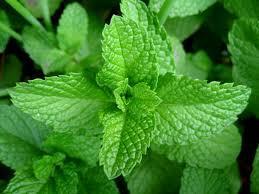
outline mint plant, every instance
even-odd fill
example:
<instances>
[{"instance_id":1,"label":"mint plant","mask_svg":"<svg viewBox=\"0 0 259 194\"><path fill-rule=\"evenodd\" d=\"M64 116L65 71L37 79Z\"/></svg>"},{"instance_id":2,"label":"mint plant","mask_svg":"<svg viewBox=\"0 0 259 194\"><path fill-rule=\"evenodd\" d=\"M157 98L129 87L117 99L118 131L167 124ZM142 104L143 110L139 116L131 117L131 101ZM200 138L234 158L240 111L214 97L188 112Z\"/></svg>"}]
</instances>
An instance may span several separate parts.
<instances>
[{"instance_id":1,"label":"mint plant","mask_svg":"<svg viewBox=\"0 0 259 194\"><path fill-rule=\"evenodd\" d=\"M18 48L33 60L32 68L41 70L46 77L38 77L34 79L21 78L21 70L12 72L13 78L0 78L0 102L7 105L0 105L0 161L15 172L8 183L3 183L3 193L13 194L28 193L37 194L46 193L75 194L80 193L109 194L126 192L120 181L124 182L130 194L174 193L187 194L193 193L202 194L235 194L240 190L241 184L237 159L242 148L242 126L235 123L243 112L257 116L257 66L256 62L257 44L257 18L242 17L243 12L229 5L236 1L220 2L221 10L228 10L233 14L233 26L227 30L229 42L225 44L224 33L222 42L228 47L233 64L233 78L235 83L219 83L226 80L207 80L213 77L225 78L223 70L232 68L224 64L217 77L210 74L219 66L205 47L190 52L182 41L192 35L196 39L195 31L202 27L207 17L219 3L213 0L207 1L150 0L148 5L139 0L121 0L120 5L120 15L107 15L107 11L103 11L107 23L103 28L92 3L83 1L78 2L44 1L33 4L29 1L6 0L4 5L18 12L27 22L20 31L14 29L8 15L10 11L0 11L0 28L3 32L0 36L2 51L9 52L8 40L19 42ZM252 189L256 194L257 171L255 159L251 182ZM3 59L4 68L10 63L19 64L20 60L11 53L10 61ZM181 26L176 31L173 26ZM11 70L6 69L5 76ZM37 18L43 18L43 23Z\"/></svg>"}]
</instances>

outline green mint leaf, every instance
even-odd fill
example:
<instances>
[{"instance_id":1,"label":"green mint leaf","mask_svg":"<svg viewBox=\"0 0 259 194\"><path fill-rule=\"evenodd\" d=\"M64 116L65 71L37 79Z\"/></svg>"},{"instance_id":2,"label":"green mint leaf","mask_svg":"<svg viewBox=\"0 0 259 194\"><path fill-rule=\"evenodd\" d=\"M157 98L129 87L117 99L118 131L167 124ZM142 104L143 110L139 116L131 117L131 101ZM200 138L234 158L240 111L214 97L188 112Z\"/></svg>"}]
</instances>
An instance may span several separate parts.
<instances>
[{"instance_id":1,"label":"green mint leaf","mask_svg":"<svg viewBox=\"0 0 259 194\"><path fill-rule=\"evenodd\" d=\"M34 161L33 166L34 173L36 178L40 180L46 180L46 182L53 173L54 173L55 167L57 165L62 165L63 163L64 158L65 160L65 155L58 153L57 153L52 156L48 155L45 155L40 159L36 161Z\"/></svg>"},{"instance_id":2,"label":"green mint leaf","mask_svg":"<svg viewBox=\"0 0 259 194\"><path fill-rule=\"evenodd\" d=\"M156 106L161 102L154 92L150 90L148 86L143 83L141 83L132 88L131 93L132 96L129 100L127 104L127 108L125 112L121 112L120 110L110 110L105 112L102 119L102 122L104 126L104 130L103 145L100 154L100 164L105 166L104 167L105 172L109 178L113 178L118 176L122 173L124 175L128 175L135 165L141 161L142 155L146 153L147 148L149 147L150 141L151 133L154 128L155 123L154 116L154 111Z\"/></svg>"},{"instance_id":3,"label":"green mint leaf","mask_svg":"<svg viewBox=\"0 0 259 194\"><path fill-rule=\"evenodd\" d=\"M71 164L64 165L64 167L60 170L57 169L55 179L56 188L56 192L59 194L78 194L78 191L79 177L76 171L76 166L71 163Z\"/></svg>"},{"instance_id":4,"label":"green mint leaf","mask_svg":"<svg viewBox=\"0 0 259 194\"><path fill-rule=\"evenodd\" d=\"M229 192L231 194L235 194L239 193L239 192L241 185L242 180L241 180L240 176L239 167L238 163L234 163L234 164L224 169L225 174L226 173L230 187Z\"/></svg>"},{"instance_id":5,"label":"green mint leaf","mask_svg":"<svg viewBox=\"0 0 259 194\"><path fill-rule=\"evenodd\" d=\"M207 138L200 139L198 142L187 145L177 145L179 144L171 145L155 145L151 147L160 153L166 154L170 160L175 160L179 162L185 162L190 166L207 168L211 169L215 168L220 169L230 165L234 163L241 149L241 137L239 133L237 128L233 125L226 128L220 133Z\"/></svg>"},{"instance_id":6,"label":"green mint leaf","mask_svg":"<svg viewBox=\"0 0 259 194\"><path fill-rule=\"evenodd\" d=\"M258 83L259 79L259 68L258 61L259 53L258 55L259 49L259 21L255 19L243 19L235 22L231 31L229 35L229 50L232 55L232 60L234 64L233 73L234 80L238 83L248 85L252 90L252 92L249 105L249 109L253 112L259 117L259 100L258 102L259 94L259 87Z\"/></svg>"},{"instance_id":7,"label":"green mint leaf","mask_svg":"<svg viewBox=\"0 0 259 194\"><path fill-rule=\"evenodd\" d=\"M73 74L58 76L48 77L44 80L38 79L33 80L28 83L20 83L12 90L10 92L11 97L14 104L25 112L32 115L37 120L43 121L48 125L53 126L56 131L66 131L83 128L86 129L95 129L100 127L98 122L99 118L98 116L99 112L108 106L111 101L102 90L101 91L94 82L86 78L84 74L78 73L79 74L73 73Z\"/></svg>"},{"instance_id":8,"label":"green mint leaf","mask_svg":"<svg viewBox=\"0 0 259 194\"><path fill-rule=\"evenodd\" d=\"M212 67L212 62L208 55L207 56L206 52L201 50L193 54L187 54L185 64L181 64L181 63L177 66L176 67L176 73L180 75L185 75L191 77L195 79L207 79L209 73Z\"/></svg>"},{"instance_id":9,"label":"green mint leaf","mask_svg":"<svg viewBox=\"0 0 259 194\"><path fill-rule=\"evenodd\" d=\"M171 42L173 49L174 61L175 63L176 73L177 75L179 71L179 67L183 67L186 63L186 54L182 44L176 37L172 36L171 38Z\"/></svg>"},{"instance_id":10,"label":"green mint leaf","mask_svg":"<svg viewBox=\"0 0 259 194\"><path fill-rule=\"evenodd\" d=\"M194 33L199 29L203 22L205 17L203 15L199 14L200 15L197 15L182 17L168 18L165 23L164 25L167 32L170 36L174 36L178 38L180 41L184 41L186 39Z\"/></svg>"},{"instance_id":11,"label":"green mint leaf","mask_svg":"<svg viewBox=\"0 0 259 194\"><path fill-rule=\"evenodd\" d=\"M183 17L193 15L195 15L201 12L202 12L215 3L216 3L217 0L174 0L173 5L171 11L169 15L171 17ZM166 0L150 0L149 5L150 9L155 12L158 13L160 9L165 1Z\"/></svg>"},{"instance_id":12,"label":"green mint leaf","mask_svg":"<svg viewBox=\"0 0 259 194\"><path fill-rule=\"evenodd\" d=\"M237 115L243 111L247 104L250 93L250 89L244 86L234 86L230 83L221 85L217 82L206 83L207 81L193 79L182 76L175 76L171 74L167 74L160 77L158 86L156 91L159 98L161 98L163 102L158 106L156 113L156 129L154 132L154 142L161 144L167 144L171 145L175 143L183 145L186 145L193 142L197 142L201 138L209 137L215 134L220 133L223 129L233 123L237 119Z\"/></svg>"},{"instance_id":13,"label":"green mint leaf","mask_svg":"<svg viewBox=\"0 0 259 194\"><path fill-rule=\"evenodd\" d=\"M157 61L159 68L160 74L164 74L167 72L174 72L174 65L172 53L172 48L170 42L170 41L167 36L166 32L163 26L160 26L156 16L150 11L142 1L138 0L123 0L121 4L121 10L123 14L123 17L125 17L134 21L140 26L144 27L147 31L149 36L153 41L154 47L157 54Z\"/></svg>"},{"instance_id":14,"label":"green mint leaf","mask_svg":"<svg viewBox=\"0 0 259 194\"><path fill-rule=\"evenodd\" d=\"M73 54L79 51L83 44L86 40L87 36L88 22L88 17L86 12L84 8L78 3L72 3L67 6L64 11L59 21L59 23L57 31L57 38L59 42L59 45L61 49L68 52L69 53Z\"/></svg>"},{"instance_id":15,"label":"green mint leaf","mask_svg":"<svg viewBox=\"0 0 259 194\"><path fill-rule=\"evenodd\" d=\"M180 178L182 175L182 166L176 163L171 162L162 156L152 153L146 156L142 161L141 164L136 167L129 176L126 177L128 185L128 188L131 194L140 194L138 193L145 194L165 194L178 193L180 186Z\"/></svg>"},{"instance_id":16,"label":"green mint leaf","mask_svg":"<svg viewBox=\"0 0 259 194\"><path fill-rule=\"evenodd\" d=\"M187 166L184 170L183 172L183 176L181 181L181 185L180 194L191 194L189 193L196 194L229 194L230 185L229 184L228 175L222 170L212 169L214 170L200 168L196 168Z\"/></svg>"},{"instance_id":17,"label":"green mint leaf","mask_svg":"<svg viewBox=\"0 0 259 194\"><path fill-rule=\"evenodd\" d=\"M34 0L20 0L22 3L34 16L40 18L38 17L43 17L43 14L40 1ZM48 0L48 4L49 10L51 15L53 15L55 12L59 7L62 1L63 0Z\"/></svg>"},{"instance_id":18,"label":"green mint leaf","mask_svg":"<svg viewBox=\"0 0 259 194\"><path fill-rule=\"evenodd\" d=\"M59 50L57 47L57 42L55 38L54 34L34 28L30 27L26 27L28 28L25 28L22 35L23 39L24 48L25 50L34 61L36 63L41 66L42 69L45 74L56 71L63 72L64 70L65 65L71 62L71 57L67 55L64 51Z\"/></svg>"},{"instance_id":19,"label":"green mint leaf","mask_svg":"<svg viewBox=\"0 0 259 194\"><path fill-rule=\"evenodd\" d=\"M10 107L5 105L1 105L0 108L0 160L6 165L16 170L30 166L34 157L36 157L42 154L41 149L42 142L46 137L50 131L50 129L45 127L45 126L37 121L33 120L29 115L23 113L15 107Z\"/></svg>"},{"instance_id":20,"label":"green mint leaf","mask_svg":"<svg viewBox=\"0 0 259 194\"><path fill-rule=\"evenodd\" d=\"M133 86L140 82L144 82L148 84L152 89L156 87L158 76L157 58L153 44L146 31L143 27L139 26L133 21L122 17L114 16L110 24L104 28L103 34L104 38L103 43L103 55L105 62L101 70L98 74L97 79L99 85L108 87L113 90L117 88L121 82L128 78L129 85Z\"/></svg>"},{"instance_id":21,"label":"green mint leaf","mask_svg":"<svg viewBox=\"0 0 259 194\"><path fill-rule=\"evenodd\" d=\"M259 19L259 14L257 10L255 8L259 6L259 2L256 0L224 0L224 4L225 8L231 12L232 13L239 17L254 18L255 18Z\"/></svg>"},{"instance_id":22,"label":"green mint leaf","mask_svg":"<svg viewBox=\"0 0 259 194\"><path fill-rule=\"evenodd\" d=\"M251 191L254 193L259 193L259 149L258 147L256 153L253 164L253 168L251 176Z\"/></svg>"},{"instance_id":23,"label":"green mint leaf","mask_svg":"<svg viewBox=\"0 0 259 194\"><path fill-rule=\"evenodd\" d=\"M2 31L1 30L0 37L0 53L2 53L5 49L7 44L10 37L10 35L9 34ZM6 24L4 25L10 26L10 24L7 14L5 13L6 12L0 9L0 19L1 23Z\"/></svg>"},{"instance_id":24,"label":"green mint leaf","mask_svg":"<svg viewBox=\"0 0 259 194\"><path fill-rule=\"evenodd\" d=\"M118 188L117 188L115 183L113 180L109 180L103 171L103 169L99 167L95 167L93 168L87 168L86 171L82 172L84 173L83 179L81 179L83 184L82 185L82 190L85 190L85 193L98 194L105 194L103 193L112 194L119 194Z\"/></svg>"},{"instance_id":25,"label":"green mint leaf","mask_svg":"<svg viewBox=\"0 0 259 194\"><path fill-rule=\"evenodd\" d=\"M82 132L70 133L63 133L53 132L47 139L44 143L44 146L49 149L65 153L70 157L80 159L82 160L91 166L95 166L96 165L98 160L99 152L101 145L101 140L100 133L91 130L87 131L83 130Z\"/></svg>"},{"instance_id":26,"label":"green mint leaf","mask_svg":"<svg viewBox=\"0 0 259 194\"><path fill-rule=\"evenodd\" d=\"M33 174L29 171L16 171L14 178L12 179L7 187L4 192L4 194L29 194L27 193L34 194L48 194L44 192L41 192L41 189L42 191L46 183L45 181L39 180L35 178Z\"/></svg>"}]
</instances>

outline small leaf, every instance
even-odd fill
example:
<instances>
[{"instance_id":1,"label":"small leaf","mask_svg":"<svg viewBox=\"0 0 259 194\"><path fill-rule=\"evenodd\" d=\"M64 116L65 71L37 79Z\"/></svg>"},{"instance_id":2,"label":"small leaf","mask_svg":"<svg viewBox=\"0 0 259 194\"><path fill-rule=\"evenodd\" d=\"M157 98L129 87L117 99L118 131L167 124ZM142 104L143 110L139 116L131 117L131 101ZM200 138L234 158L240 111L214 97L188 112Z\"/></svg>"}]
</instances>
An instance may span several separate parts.
<instances>
[{"instance_id":1,"label":"small leaf","mask_svg":"<svg viewBox=\"0 0 259 194\"><path fill-rule=\"evenodd\" d=\"M10 36L9 34L4 32L1 29L0 38L0 53L4 52L5 49L9 40ZM9 20L7 15L4 10L1 10L0 8L0 19L1 23L3 23L5 25L10 26Z\"/></svg>"}]
</instances>

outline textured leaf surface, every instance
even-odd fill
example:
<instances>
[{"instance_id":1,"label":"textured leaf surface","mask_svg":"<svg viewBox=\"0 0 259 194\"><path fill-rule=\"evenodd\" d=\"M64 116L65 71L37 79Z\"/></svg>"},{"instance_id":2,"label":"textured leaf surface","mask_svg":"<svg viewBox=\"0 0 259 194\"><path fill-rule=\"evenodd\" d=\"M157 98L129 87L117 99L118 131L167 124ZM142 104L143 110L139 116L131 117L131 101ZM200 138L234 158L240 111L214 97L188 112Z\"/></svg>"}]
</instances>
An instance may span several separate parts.
<instances>
[{"instance_id":1,"label":"textured leaf surface","mask_svg":"<svg viewBox=\"0 0 259 194\"><path fill-rule=\"evenodd\" d=\"M94 166L97 164L99 152L101 145L101 134L94 131L88 131L88 132L84 130L85 131L74 133L60 133L56 132L52 133L44 143L45 147L47 147L47 148L55 151L59 151L65 153L70 157L80 159L92 166Z\"/></svg>"},{"instance_id":2,"label":"textured leaf surface","mask_svg":"<svg viewBox=\"0 0 259 194\"><path fill-rule=\"evenodd\" d=\"M36 63L41 66L42 69L45 74L48 74L49 72L53 72L57 71L62 72L63 70L65 65L69 63L71 59L65 52L58 49L56 40L53 34L48 32L42 31L38 29L32 27L29 27L25 28L22 34L23 41L24 47L25 50L34 61Z\"/></svg>"},{"instance_id":3,"label":"textured leaf surface","mask_svg":"<svg viewBox=\"0 0 259 194\"><path fill-rule=\"evenodd\" d=\"M60 48L65 51L69 53L74 53L78 51L86 40L87 36L88 22L88 17L86 12L84 8L78 3L72 3L67 6L64 11L59 21L59 25L57 31L57 36L59 43Z\"/></svg>"},{"instance_id":4,"label":"textured leaf surface","mask_svg":"<svg viewBox=\"0 0 259 194\"><path fill-rule=\"evenodd\" d=\"M229 192L229 184L227 176L224 172L223 170L215 170L217 169L212 170L200 168L187 167L184 169L183 176L181 181L181 185L180 194L220 194L228 194Z\"/></svg>"},{"instance_id":5,"label":"textured leaf surface","mask_svg":"<svg viewBox=\"0 0 259 194\"><path fill-rule=\"evenodd\" d=\"M142 155L146 153L147 147L149 146L151 133L154 128L155 123L154 118L154 114L153 112L156 106L160 103L160 99L156 97L155 93L146 87L141 83L135 86L131 92L133 97L128 100L127 110L123 112L119 110L112 110L108 111L103 115L102 122L104 126L103 146L100 153L100 164L105 166L104 167L105 172L109 178L113 178L118 176L122 173L124 175L128 175L135 165L141 161Z\"/></svg>"},{"instance_id":6,"label":"textured leaf surface","mask_svg":"<svg viewBox=\"0 0 259 194\"><path fill-rule=\"evenodd\" d=\"M259 118L259 100L258 102L259 94L259 84L258 86L259 78L259 21L254 19L242 19L233 24L233 28L229 35L229 50L232 55L232 60L234 64L233 74L234 80L238 83L244 84L248 86L252 89L252 92L249 105L249 107Z\"/></svg>"},{"instance_id":7,"label":"textured leaf surface","mask_svg":"<svg viewBox=\"0 0 259 194\"><path fill-rule=\"evenodd\" d=\"M176 163L171 162L162 156L153 153L149 153L142 161L132 172L127 178L128 188L131 194L140 194L138 193L145 194L170 194L179 192L180 184L180 178L182 175L182 166Z\"/></svg>"},{"instance_id":8,"label":"textured leaf surface","mask_svg":"<svg viewBox=\"0 0 259 194\"><path fill-rule=\"evenodd\" d=\"M238 115L243 111L246 106L251 91L246 86L237 86L233 87L233 84L223 84L221 85L217 82L208 83L202 80L194 80L190 78L182 76L175 76L171 74L166 74L165 76L161 76L159 80L159 84L156 91L158 95L163 101L157 109L156 116L157 127L154 133L154 142L162 144L172 144L177 143L183 145L198 141L200 138L209 137L220 132L236 120Z\"/></svg>"},{"instance_id":9,"label":"textured leaf surface","mask_svg":"<svg viewBox=\"0 0 259 194\"><path fill-rule=\"evenodd\" d=\"M157 62L159 66L159 68L160 74L164 74L167 72L174 72L174 65L172 53L172 48L170 42L170 41L167 36L166 32L163 26L161 27L156 17L146 6L142 1L138 0L123 0L121 4L121 10L123 14L123 17L126 17L134 21L140 26L144 27L147 31L149 36L153 41L154 46L158 57L157 58Z\"/></svg>"},{"instance_id":10,"label":"textured leaf surface","mask_svg":"<svg viewBox=\"0 0 259 194\"><path fill-rule=\"evenodd\" d=\"M253 164L253 168L251 176L251 191L254 193L259 193L259 149L258 147L256 153Z\"/></svg>"},{"instance_id":11,"label":"textured leaf surface","mask_svg":"<svg viewBox=\"0 0 259 194\"><path fill-rule=\"evenodd\" d=\"M155 88L157 83L158 73L157 61L156 56L155 50L151 39L149 39L147 32L143 27L137 25L134 21L116 16L114 16L111 21L110 25L105 27L103 33L104 38L103 43L103 55L105 63L98 75L97 80L100 85L108 87L115 90L118 86L118 84L128 78L130 86L133 86L140 82L144 82L148 84L151 88Z\"/></svg>"},{"instance_id":12,"label":"textured leaf surface","mask_svg":"<svg viewBox=\"0 0 259 194\"><path fill-rule=\"evenodd\" d=\"M113 180L109 180L103 171L103 169L99 167L94 167L96 168L88 168L84 173L85 177L83 179L83 184L82 186L85 191L86 189L86 193L97 194L105 194L103 193L112 194L119 194L119 192L114 181Z\"/></svg>"},{"instance_id":13,"label":"textured leaf surface","mask_svg":"<svg viewBox=\"0 0 259 194\"><path fill-rule=\"evenodd\" d=\"M255 8L259 7L259 1L257 0L224 0L224 5L229 11L233 13L237 16L240 17L255 18L259 19L259 12Z\"/></svg>"},{"instance_id":14,"label":"textured leaf surface","mask_svg":"<svg viewBox=\"0 0 259 194\"><path fill-rule=\"evenodd\" d=\"M218 0L174 0L173 3L173 5L171 11L169 15L171 17L175 17L180 16L178 17L183 17L191 15L195 15L205 10L216 2ZM159 12L160 9L165 1L166 0L151 0L149 4L149 6L153 12Z\"/></svg>"},{"instance_id":15,"label":"textured leaf surface","mask_svg":"<svg viewBox=\"0 0 259 194\"><path fill-rule=\"evenodd\" d=\"M50 131L50 129L45 127L45 126L37 121L33 120L29 115L23 113L16 108L3 105L0 108L0 160L6 165L12 168L17 170L22 168L27 167L32 163L32 159L37 156L41 155L41 150L40 152L42 142Z\"/></svg>"},{"instance_id":16,"label":"textured leaf surface","mask_svg":"<svg viewBox=\"0 0 259 194\"><path fill-rule=\"evenodd\" d=\"M106 107L110 103L110 99L100 90L96 84L89 80L82 74L71 74L69 75L49 77L45 80L37 79L33 80L28 83L20 83L9 93L11 94L13 103L24 111L32 115L36 119L44 122L48 125L54 126L55 131L64 131L84 128L90 129L99 127L98 118L98 113Z\"/></svg>"},{"instance_id":17,"label":"textured leaf surface","mask_svg":"<svg viewBox=\"0 0 259 194\"><path fill-rule=\"evenodd\" d=\"M9 34L6 33L1 30L0 37L0 53L2 53L5 49L9 39L10 38ZM9 22L9 21L8 17L4 11L0 9L0 19L1 23L2 23L8 26L10 25Z\"/></svg>"},{"instance_id":18,"label":"textured leaf surface","mask_svg":"<svg viewBox=\"0 0 259 194\"><path fill-rule=\"evenodd\" d=\"M241 147L241 137L238 130L235 126L225 128L221 133L212 136L208 138L204 138L195 143L187 145L158 145L152 146L158 152L166 154L170 160L175 160L179 162L186 162L188 165L196 167L197 166L211 169L216 168L220 169L230 165L234 163L240 151Z\"/></svg>"}]
</instances>

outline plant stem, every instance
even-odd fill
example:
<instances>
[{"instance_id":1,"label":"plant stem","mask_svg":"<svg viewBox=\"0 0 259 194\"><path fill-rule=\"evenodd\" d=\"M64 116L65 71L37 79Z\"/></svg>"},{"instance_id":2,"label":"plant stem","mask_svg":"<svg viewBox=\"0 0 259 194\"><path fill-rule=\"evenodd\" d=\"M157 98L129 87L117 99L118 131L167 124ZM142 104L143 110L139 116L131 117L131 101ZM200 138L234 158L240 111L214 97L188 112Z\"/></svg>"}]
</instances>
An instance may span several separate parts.
<instances>
[{"instance_id":1,"label":"plant stem","mask_svg":"<svg viewBox=\"0 0 259 194\"><path fill-rule=\"evenodd\" d=\"M36 27L41 29L44 30L44 29L40 22L25 8L21 3L16 0L4 0L12 7L21 15L31 24Z\"/></svg>"},{"instance_id":2,"label":"plant stem","mask_svg":"<svg viewBox=\"0 0 259 194\"><path fill-rule=\"evenodd\" d=\"M167 18L170 12L173 5L174 0L165 0L165 1L160 10L158 14L158 18L160 22L160 25L163 25Z\"/></svg>"},{"instance_id":3,"label":"plant stem","mask_svg":"<svg viewBox=\"0 0 259 194\"><path fill-rule=\"evenodd\" d=\"M9 89L0 89L0 97L4 97L9 95L8 90Z\"/></svg>"},{"instance_id":4,"label":"plant stem","mask_svg":"<svg viewBox=\"0 0 259 194\"><path fill-rule=\"evenodd\" d=\"M52 25L51 18L49 10L48 0L42 0L40 1L41 9L42 11L45 24L48 30L52 30L53 29Z\"/></svg>"},{"instance_id":5,"label":"plant stem","mask_svg":"<svg viewBox=\"0 0 259 194\"><path fill-rule=\"evenodd\" d=\"M14 38L19 41L22 41L22 38L20 34L19 34L13 30L8 26L4 23L3 24L0 20L0 30L1 30L7 33Z\"/></svg>"}]
</instances>

